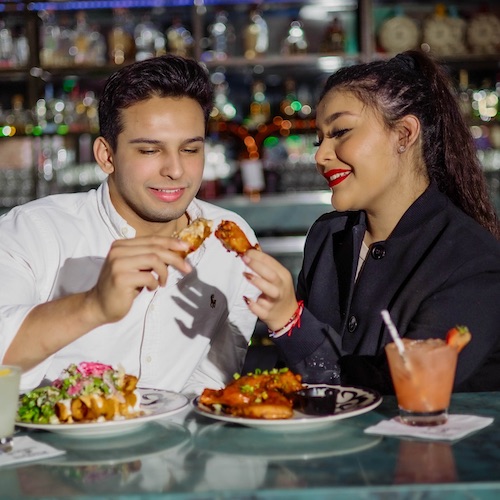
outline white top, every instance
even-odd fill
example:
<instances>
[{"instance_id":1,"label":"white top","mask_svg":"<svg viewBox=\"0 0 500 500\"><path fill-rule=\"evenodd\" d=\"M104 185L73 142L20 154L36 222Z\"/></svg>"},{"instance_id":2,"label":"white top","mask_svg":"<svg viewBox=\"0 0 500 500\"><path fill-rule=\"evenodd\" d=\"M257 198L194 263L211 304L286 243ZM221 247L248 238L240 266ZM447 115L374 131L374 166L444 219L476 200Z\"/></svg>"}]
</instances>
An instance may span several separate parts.
<instances>
[{"instance_id":1,"label":"white top","mask_svg":"<svg viewBox=\"0 0 500 500\"><path fill-rule=\"evenodd\" d=\"M369 248L365 243L363 240L362 244L362 248L361 246L358 262L356 274L356 278L354 279L358 280L357 279L366 259L367 253L368 255Z\"/></svg>"},{"instance_id":2,"label":"white top","mask_svg":"<svg viewBox=\"0 0 500 500\"><path fill-rule=\"evenodd\" d=\"M256 320L244 302L243 296L256 297L259 292L242 275L245 269L242 259L227 251L212 233L200 249L187 256L194 270L185 276L173 268L169 269L167 285L152 292L145 289L139 294L127 316L118 322L96 328L22 375L21 389L25 391L38 386L44 377L53 381L70 362L93 361L123 366L126 372L140 377L139 386L199 394L204 387L219 388L226 384L235 372L239 372ZM97 189L84 193L61 194L46 197L15 208L0 218L0 359L4 355L24 319L34 306L69 294L89 290L96 282L103 262L113 240L134 237L135 231L116 211L111 203L107 183ZM221 219L235 220L244 231L253 245L256 241L255 235L246 222L237 214L208 203L194 199L187 210L191 219L202 217L213 220L215 228Z\"/></svg>"}]
</instances>

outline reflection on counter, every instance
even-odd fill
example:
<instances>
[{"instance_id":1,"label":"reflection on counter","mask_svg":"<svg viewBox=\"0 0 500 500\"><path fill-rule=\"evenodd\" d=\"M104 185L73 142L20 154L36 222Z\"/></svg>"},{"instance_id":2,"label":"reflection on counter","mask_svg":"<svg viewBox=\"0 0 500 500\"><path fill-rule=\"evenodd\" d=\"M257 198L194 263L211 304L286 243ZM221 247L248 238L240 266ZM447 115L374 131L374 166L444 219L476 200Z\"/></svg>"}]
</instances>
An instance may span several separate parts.
<instances>
[{"instance_id":1,"label":"reflection on counter","mask_svg":"<svg viewBox=\"0 0 500 500\"><path fill-rule=\"evenodd\" d=\"M65 455L33 465L19 472L18 479L19 492L27 496L36 495L51 498L51 485L63 483L67 493L111 494L132 489L138 493L167 491L174 485L182 481L183 477L176 477L175 470L191 446L191 433L182 425L166 420L160 423L150 423L139 431L123 435L119 437L91 439L68 438L52 433L37 433L36 439L66 451Z\"/></svg>"}]
</instances>

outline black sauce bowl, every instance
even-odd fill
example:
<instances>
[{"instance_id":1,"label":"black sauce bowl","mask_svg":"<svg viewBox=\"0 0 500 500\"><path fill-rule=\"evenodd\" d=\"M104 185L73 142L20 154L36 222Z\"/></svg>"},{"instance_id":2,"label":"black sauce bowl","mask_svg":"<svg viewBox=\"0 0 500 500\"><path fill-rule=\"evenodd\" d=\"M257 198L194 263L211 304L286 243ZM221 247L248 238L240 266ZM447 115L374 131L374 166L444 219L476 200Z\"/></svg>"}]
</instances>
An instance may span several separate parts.
<instances>
[{"instance_id":1,"label":"black sauce bowl","mask_svg":"<svg viewBox=\"0 0 500 500\"><path fill-rule=\"evenodd\" d=\"M305 414L316 415L333 415L335 411L338 390L329 386L316 385L302 389L296 392L294 396L294 404L297 409Z\"/></svg>"}]
</instances>

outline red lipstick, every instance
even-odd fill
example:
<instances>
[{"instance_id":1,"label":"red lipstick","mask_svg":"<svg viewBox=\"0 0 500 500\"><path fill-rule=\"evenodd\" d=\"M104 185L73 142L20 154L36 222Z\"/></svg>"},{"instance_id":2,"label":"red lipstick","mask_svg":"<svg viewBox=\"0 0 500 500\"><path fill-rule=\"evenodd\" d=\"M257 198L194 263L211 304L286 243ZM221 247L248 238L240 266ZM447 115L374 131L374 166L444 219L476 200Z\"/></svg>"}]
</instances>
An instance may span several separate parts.
<instances>
[{"instance_id":1,"label":"red lipstick","mask_svg":"<svg viewBox=\"0 0 500 500\"><path fill-rule=\"evenodd\" d=\"M326 179L330 188L331 188L339 184L349 176L351 172L350 170L342 169L333 169L324 173L323 175Z\"/></svg>"}]
</instances>

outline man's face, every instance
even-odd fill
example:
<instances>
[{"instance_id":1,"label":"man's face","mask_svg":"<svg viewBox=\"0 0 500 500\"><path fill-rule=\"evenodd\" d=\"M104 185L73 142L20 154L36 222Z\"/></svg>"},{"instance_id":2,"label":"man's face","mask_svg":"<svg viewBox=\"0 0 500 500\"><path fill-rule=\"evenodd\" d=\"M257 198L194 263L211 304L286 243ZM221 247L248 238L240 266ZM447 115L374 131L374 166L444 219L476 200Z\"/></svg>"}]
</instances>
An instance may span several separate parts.
<instances>
[{"instance_id":1,"label":"man's face","mask_svg":"<svg viewBox=\"0 0 500 500\"><path fill-rule=\"evenodd\" d=\"M173 221L181 217L199 189L202 179L204 159L205 122L201 106L191 98L153 97L122 110L123 131L118 135L116 151L112 154L112 170L109 176L109 184L111 199L118 213L140 233L163 223Z\"/></svg>"}]
</instances>

